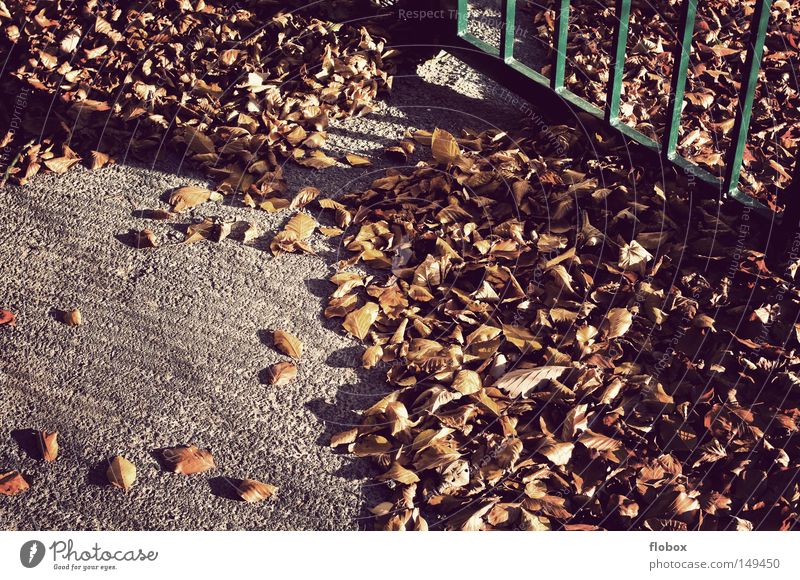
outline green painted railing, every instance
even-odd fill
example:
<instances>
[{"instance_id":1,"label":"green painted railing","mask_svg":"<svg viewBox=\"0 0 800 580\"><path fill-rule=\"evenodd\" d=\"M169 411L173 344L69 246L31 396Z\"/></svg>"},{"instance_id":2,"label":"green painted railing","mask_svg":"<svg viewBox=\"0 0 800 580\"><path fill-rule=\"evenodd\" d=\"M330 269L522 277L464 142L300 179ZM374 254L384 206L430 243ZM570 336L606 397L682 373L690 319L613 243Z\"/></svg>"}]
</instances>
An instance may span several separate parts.
<instances>
[{"instance_id":1,"label":"green painted railing","mask_svg":"<svg viewBox=\"0 0 800 580\"><path fill-rule=\"evenodd\" d=\"M619 117L631 6L631 0L616 0L616 18L609 78L605 108L601 109L565 88L566 51L570 9L570 0L556 0L552 72L549 78L514 58L517 0L502 0L501 9L500 46L496 47L469 32L469 11L468 0L458 0L457 36L463 41L489 55L496 57L499 63L533 81L532 86L552 91L570 106L575 107L605 121L611 127L626 137L659 154L662 158L734 199L761 212L769 212L765 206L739 189L739 184L756 88L769 22L772 0L757 0L752 18L751 29L751 41L747 51L735 122L732 133L733 141L726 154L724 175L721 179L680 155L677 149L693 33L695 24L698 0L685 0L681 6L671 83L667 122L661 141L656 141L623 122ZM791 189L797 191L800 185L800 162Z\"/></svg>"}]
</instances>

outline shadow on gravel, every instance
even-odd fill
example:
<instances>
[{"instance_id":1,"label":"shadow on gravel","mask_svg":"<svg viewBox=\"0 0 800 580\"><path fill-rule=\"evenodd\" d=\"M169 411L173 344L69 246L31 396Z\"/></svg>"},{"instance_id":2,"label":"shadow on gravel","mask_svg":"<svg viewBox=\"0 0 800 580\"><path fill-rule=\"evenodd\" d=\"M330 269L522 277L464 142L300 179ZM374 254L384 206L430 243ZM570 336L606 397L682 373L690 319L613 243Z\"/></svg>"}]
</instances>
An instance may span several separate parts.
<instances>
[{"instance_id":1,"label":"shadow on gravel","mask_svg":"<svg viewBox=\"0 0 800 580\"><path fill-rule=\"evenodd\" d=\"M39 440L36 431L32 429L19 429L11 431L11 436L21 449L31 458L35 460L41 460L42 458L43 451L39 443Z\"/></svg>"},{"instance_id":2,"label":"shadow on gravel","mask_svg":"<svg viewBox=\"0 0 800 580\"><path fill-rule=\"evenodd\" d=\"M349 369L356 373L356 381L340 386L333 401L322 398L313 399L305 405L323 425L324 429L316 442L342 458L342 466L332 474L348 480L367 480L360 487L361 506L357 522L360 528L368 528L371 517L370 508L387 499L387 490L384 483L372 481L380 472L379 468L371 461L348 454L343 448L329 449L331 436L361 424L360 412L370 407L391 391L385 377L385 368L364 369L361 360L364 346L355 344L332 352L326 358L326 364L336 369ZM323 307L334 286L325 279L313 279L305 281L308 291L323 300ZM332 332L341 333L342 318L327 319L321 310L318 315L321 326Z\"/></svg>"},{"instance_id":3,"label":"shadow on gravel","mask_svg":"<svg viewBox=\"0 0 800 580\"><path fill-rule=\"evenodd\" d=\"M94 464L87 475L86 482L91 485L102 487L109 486L108 478L106 474L109 466L109 460L103 460Z\"/></svg>"},{"instance_id":4,"label":"shadow on gravel","mask_svg":"<svg viewBox=\"0 0 800 580\"><path fill-rule=\"evenodd\" d=\"M208 482L212 495L224 499L234 501L242 501L238 491L243 480L220 476L209 478Z\"/></svg>"}]
</instances>

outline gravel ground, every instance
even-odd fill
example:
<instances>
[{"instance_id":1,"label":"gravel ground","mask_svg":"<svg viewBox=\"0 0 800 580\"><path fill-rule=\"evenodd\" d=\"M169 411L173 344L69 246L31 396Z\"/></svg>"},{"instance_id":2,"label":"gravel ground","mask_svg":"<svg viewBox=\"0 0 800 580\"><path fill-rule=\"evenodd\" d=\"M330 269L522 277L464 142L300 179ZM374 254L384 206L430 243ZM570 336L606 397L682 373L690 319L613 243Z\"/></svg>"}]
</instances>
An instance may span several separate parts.
<instances>
[{"instance_id":1,"label":"gravel ground","mask_svg":"<svg viewBox=\"0 0 800 580\"><path fill-rule=\"evenodd\" d=\"M514 58L521 63L538 72L542 72L542 67L547 63L549 47L543 45L537 34L534 22L534 12L543 12L544 2L537 2L531 7L521 0L516 5L514 36ZM503 24L502 0L467 0L468 18L467 31L481 40L499 49L501 40L501 31Z\"/></svg>"},{"instance_id":2,"label":"gravel ground","mask_svg":"<svg viewBox=\"0 0 800 580\"><path fill-rule=\"evenodd\" d=\"M271 255L267 248L271 234L287 220L288 213L273 215L233 205L207 204L194 214L258 222L267 234L249 246L233 240L181 245L183 233L171 224L137 219L132 210L166 206L164 193L176 186L205 183L187 172L178 160L149 166L123 163L95 172L78 169L65 176L42 176L26 188L8 187L0 191L0 305L18 314L17 328L0 327L0 472L18 468L32 484L29 493L0 498L0 526L5 529L272 529L357 529L363 527L364 508L380 500L380 489L366 482L373 468L366 462L336 454L326 446L330 435L358 419L354 411L367 407L387 391L382 372L358 370L359 347L321 314L336 246L315 238L318 256ZM488 103L498 89L451 56L442 54L419 67L419 75L396 79L394 96L370 116L337 123L333 129L329 153L358 152L380 159L382 148L411 128L511 127L519 123L519 112ZM387 164L379 163L369 171L339 166L320 172L292 166L286 168L291 190L311 184L332 197L371 177ZM206 474L185 477L161 471L153 453L157 448L189 443L212 448L219 468ZM281 328L294 332L306 345L297 380L283 388L265 385L265 368L284 358L271 347L270 330ZM223 477L259 479L279 486L277 497L254 506L233 500ZM106 459L120 453L137 465L138 481L127 494L103 484ZM25 429L58 430L61 453L56 463L46 464L31 458ZM123 243L126 231L152 227L166 245L156 250L136 250ZM58 322L59 310L80 308L86 323L75 329Z\"/></svg>"}]
</instances>

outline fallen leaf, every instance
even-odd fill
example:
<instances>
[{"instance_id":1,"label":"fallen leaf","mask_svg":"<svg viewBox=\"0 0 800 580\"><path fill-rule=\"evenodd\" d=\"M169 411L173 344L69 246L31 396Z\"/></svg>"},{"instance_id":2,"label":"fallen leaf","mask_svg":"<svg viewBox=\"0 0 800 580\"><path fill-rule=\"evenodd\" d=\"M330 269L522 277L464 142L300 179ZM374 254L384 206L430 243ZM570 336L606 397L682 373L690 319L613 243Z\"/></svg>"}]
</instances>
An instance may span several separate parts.
<instances>
[{"instance_id":1,"label":"fallen leaf","mask_svg":"<svg viewBox=\"0 0 800 580\"><path fill-rule=\"evenodd\" d=\"M373 323L376 321L379 311L378 305L372 302L369 302L360 308L349 313L344 319L343 326L350 334L361 340L365 339Z\"/></svg>"},{"instance_id":2,"label":"fallen leaf","mask_svg":"<svg viewBox=\"0 0 800 580\"><path fill-rule=\"evenodd\" d=\"M239 495L242 500L249 503L253 503L268 499L276 493L278 488L273 485L260 482L259 481L246 479L244 480L237 486Z\"/></svg>"},{"instance_id":3,"label":"fallen leaf","mask_svg":"<svg viewBox=\"0 0 800 580\"><path fill-rule=\"evenodd\" d=\"M112 459L106 472L107 479L112 486L120 488L127 492L131 488L135 481L136 477L136 466L120 455L112 458Z\"/></svg>"},{"instance_id":4,"label":"fallen leaf","mask_svg":"<svg viewBox=\"0 0 800 580\"><path fill-rule=\"evenodd\" d=\"M180 213L209 201L222 201L222 196L218 193L214 192L206 188L194 186L185 186L175 190L170 197L169 202L173 207L173 212Z\"/></svg>"},{"instance_id":5,"label":"fallen leaf","mask_svg":"<svg viewBox=\"0 0 800 580\"><path fill-rule=\"evenodd\" d=\"M16 322L16 318L15 314L8 310L0 309L0 326L8 325L11 326L15 326Z\"/></svg>"},{"instance_id":6,"label":"fallen leaf","mask_svg":"<svg viewBox=\"0 0 800 580\"><path fill-rule=\"evenodd\" d=\"M62 319L65 324L69 326L75 327L79 326L83 324L83 318L80 310L76 309L72 309L63 313Z\"/></svg>"},{"instance_id":7,"label":"fallen leaf","mask_svg":"<svg viewBox=\"0 0 800 580\"><path fill-rule=\"evenodd\" d=\"M29 485L23 476L17 471L12 471L10 472L0 474L0 495L12 496L26 491L29 489Z\"/></svg>"},{"instance_id":8,"label":"fallen leaf","mask_svg":"<svg viewBox=\"0 0 800 580\"><path fill-rule=\"evenodd\" d=\"M275 386L282 386L287 384L296 378L297 374L297 369L296 365L290 362L281 362L270 366L268 370L269 380L269 384Z\"/></svg>"},{"instance_id":9,"label":"fallen leaf","mask_svg":"<svg viewBox=\"0 0 800 580\"><path fill-rule=\"evenodd\" d=\"M59 448L57 441L58 432L53 432L41 431L37 433L39 446L41 451L42 460L49 462L55 461L57 457Z\"/></svg>"},{"instance_id":10,"label":"fallen leaf","mask_svg":"<svg viewBox=\"0 0 800 580\"><path fill-rule=\"evenodd\" d=\"M514 370L507 373L496 381L495 386L505 392L512 397L524 397L548 381L558 379L566 372L570 369L570 367L560 366L547 366L534 368Z\"/></svg>"},{"instance_id":11,"label":"fallen leaf","mask_svg":"<svg viewBox=\"0 0 800 580\"><path fill-rule=\"evenodd\" d=\"M372 166L372 162L368 158L361 156L353 154L347 154L345 158L348 164L349 164L353 167L367 167Z\"/></svg>"},{"instance_id":12,"label":"fallen leaf","mask_svg":"<svg viewBox=\"0 0 800 580\"><path fill-rule=\"evenodd\" d=\"M290 204L290 209L298 209L304 207L317 198L320 194L320 190L313 187L305 187L298 192L292 200Z\"/></svg>"},{"instance_id":13,"label":"fallen leaf","mask_svg":"<svg viewBox=\"0 0 800 580\"><path fill-rule=\"evenodd\" d=\"M297 360L299 360L302 356L302 342L297 337L286 331L278 330L273 332L273 340L276 347L279 351Z\"/></svg>"},{"instance_id":14,"label":"fallen leaf","mask_svg":"<svg viewBox=\"0 0 800 580\"><path fill-rule=\"evenodd\" d=\"M431 147L434 159L439 163L448 164L452 163L459 157L461 152L458 144L455 138L448 132L437 128L433 133Z\"/></svg>"},{"instance_id":15,"label":"fallen leaf","mask_svg":"<svg viewBox=\"0 0 800 580\"><path fill-rule=\"evenodd\" d=\"M194 445L167 448L160 450L160 455L168 467L175 473L187 475L200 473L208 471L216 467L211 451L208 449L200 449Z\"/></svg>"},{"instance_id":16,"label":"fallen leaf","mask_svg":"<svg viewBox=\"0 0 800 580\"><path fill-rule=\"evenodd\" d=\"M153 231L148 229L139 231L135 230L131 232L132 242L137 249L150 248L155 248L159 245Z\"/></svg>"},{"instance_id":17,"label":"fallen leaf","mask_svg":"<svg viewBox=\"0 0 800 580\"><path fill-rule=\"evenodd\" d=\"M603 323L606 334L609 339L617 338L625 335L631 326L633 319L633 314L625 308L612 308L609 311Z\"/></svg>"}]
</instances>

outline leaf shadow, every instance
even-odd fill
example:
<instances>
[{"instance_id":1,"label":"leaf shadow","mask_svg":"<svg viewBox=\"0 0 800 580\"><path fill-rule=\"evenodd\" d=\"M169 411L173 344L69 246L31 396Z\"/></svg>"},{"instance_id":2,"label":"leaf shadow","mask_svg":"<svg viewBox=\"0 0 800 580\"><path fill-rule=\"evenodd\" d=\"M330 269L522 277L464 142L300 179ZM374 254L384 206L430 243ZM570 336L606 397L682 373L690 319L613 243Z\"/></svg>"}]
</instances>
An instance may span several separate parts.
<instances>
[{"instance_id":1,"label":"leaf shadow","mask_svg":"<svg viewBox=\"0 0 800 580\"><path fill-rule=\"evenodd\" d=\"M243 501L239 495L241 486L243 480L235 478L231 478L222 476L216 476L218 477L209 478L208 482L212 495L220 498L239 502Z\"/></svg>"},{"instance_id":2,"label":"leaf shadow","mask_svg":"<svg viewBox=\"0 0 800 580\"><path fill-rule=\"evenodd\" d=\"M25 452L31 459L40 460L43 458L43 451L37 432L33 429L17 429L11 431L11 438L17 443L21 450Z\"/></svg>"},{"instance_id":3,"label":"leaf shadow","mask_svg":"<svg viewBox=\"0 0 800 580\"><path fill-rule=\"evenodd\" d=\"M105 459L96 463L92 466L87 474L86 483L90 485L101 487L110 486L106 473L110 465L110 459Z\"/></svg>"}]
</instances>

